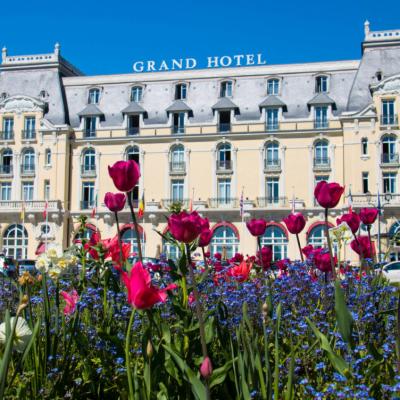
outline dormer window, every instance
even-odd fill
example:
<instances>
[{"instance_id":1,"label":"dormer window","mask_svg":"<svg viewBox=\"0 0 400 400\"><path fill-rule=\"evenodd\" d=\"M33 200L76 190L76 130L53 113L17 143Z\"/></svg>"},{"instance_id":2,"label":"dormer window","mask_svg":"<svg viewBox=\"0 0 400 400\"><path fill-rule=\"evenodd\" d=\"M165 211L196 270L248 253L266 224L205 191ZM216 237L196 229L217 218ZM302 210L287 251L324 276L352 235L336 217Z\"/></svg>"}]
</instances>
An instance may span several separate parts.
<instances>
[{"instance_id":1,"label":"dormer window","mask_svg":"<svg viewBox=\"0 0 400 400\"><path fill-rule=\"evenodd\" d=\"M187 84L183 83L181 84L177 84L175 87L175 100L185 100L187 97Z\"/></svg>"},{"instance_id":2,"label":"dormer window","mask_svg":"<svg viewBox=\"0 0 400 400\"><path fill-rule=\"evenodd\" d=\"M0 96L0 100L5 100L8 96L9 95L5 92L2 92Z\"/></svg>"},{"instance_id":3,"label":"dormer window","mask_svg":"<svg viewBox=\"0 0 400 400\"><path fill-rule=\"evenodd\" d=\"M315 86L315 92L318 93L324 93L328 92L328 77L326 76L318 76L316 77Z\"/></svg>"},{"instance_id":4,"label":"dormer window","mask_svg":"<svg viewBox=\"0 0 400 400\"><path fill-rule=\"evenodd\" d=\"M230 81L225 81L221 83L220 90L220 97L232 97L232 82Z\"/></svg>"},{"instance_id":5,"label":"dormer window","mask_svg":"<svg viewBox=\"0 0 400 400\"><path fill-rule=\"evenodd\" d=\"M143 92L143 88L140 86L136 86L131 89L131 99L129 99L133 102L137 102L137 103L142 101Z\"/></svg>"},{"instance_id":6,"label":"dormer window","mask_svg":"<svg viewBox=\"0 0 400 400\"><path fill-rule=\"evenodd\" d=\"M269 79L267 82L267 95L278 95L279 93L279 79L275 79Z\"/></svg>"},{"instance_id":7,"label":"dormer window","mask_svg":"<svg viewBox=\"0 0 400 400\"><path fill-rule=\"evenodd\" d=\"M96 88L92 89L90 89L88 99L88 103L91 104L97 104L99 103L100 95L100 90Z\"/></svg>"}]
</instances>

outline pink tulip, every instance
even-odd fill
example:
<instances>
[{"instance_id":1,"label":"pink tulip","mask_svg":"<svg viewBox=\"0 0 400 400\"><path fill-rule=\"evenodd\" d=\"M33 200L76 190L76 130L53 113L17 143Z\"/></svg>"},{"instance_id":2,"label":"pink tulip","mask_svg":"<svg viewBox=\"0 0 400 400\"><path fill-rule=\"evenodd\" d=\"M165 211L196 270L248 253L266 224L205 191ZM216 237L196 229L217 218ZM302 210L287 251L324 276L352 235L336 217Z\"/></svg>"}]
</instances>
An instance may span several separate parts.
<instances>
[{"instance_id":1,"label":"pink tulip","mask_svg":"<svg viewBox=\"0 0 400 400\"><path fill-rule=\"evenodd\" d=\"M358 231L360 224L360 217L355 212L352 212L345 214L341 217L336 219L337 225L339 225L343 222L346 222L350 228L353 234L354 234Z\"/></svg>"},{"instance_id":2,"label":"pink tulip","mask_svg":"<svg viewBox=\"0 0 400 400\"><path fill-rule=\"evenodd\" d=\"M201 376L205 379L209 379L211 377L213 370L211 361L209 357L207 357L209 356L205 357L200 367L200 372Z\"/></svg>"},{"instance_id":3,"label":"pink tulip","mask_svg":"<svg viewBox=\"0 0 400 400\"><path fill-rule=\"evenodd\" d=\"M61 291L60 293L64 299L66 303L66 304L63 311L65 316L66 315L70 315L74 313L76 308L76 305L79 299L79 295L75 289L69 292L69 293L65 291Z\"/></svg>"},{"instance_id":4,"label":"pink tulip","mask_svg":"<svg viewBox=\"0 0 400 400\"><path fill-rule=\"evenodd\" d=\"M253 264L251 263L247 263L247 262L243 260L239 265L236 265L230 268L227 272L228 275L235 278L240 282L246 281L248 279L249 275L251 269Z\"/></svg>"},{"instance_id":5,"label":"pink tulip","mask_svg":"<svg viewBox=\"0 0 400 400\"><path fill-rule=\"evenodd\" d=\"M264 219L252 219L248 221L247 220L246 225L251 235L258 237L258 236L262 236L265 232L267 223Z\"/></svg>"},{"instance_id":6,"label":"pink tulip","mask_svg":"<svg viewBox=\"0 0 400 400\"><path fill-rule=\"evenodd\" d=\"M116 162L113 166L108 166L109 174L113 181L117 189L122 192L128 192L132 191L137 184L139 180L140 176L140 169L138 164L133 160L129 160L127 161L120 161Z\"/></svg>"},{"instance_id":7,"label":"pink tulip","mask_svg":"<svg viewBox=\"0 0 400 400\"><path fill-rule=\"evenodd\" d=\"M178 214L171 214L168 220L168 227L169 231L174 238L179 241L185 243L190 243L198 237L202 231L202 227L204 227L204 221L199 215L196 211L189 213L183 211Z\"/></svg>"},{"instance_id":8,"label":"pink tulip","mask_svg":"<svg viewBox=\"0 0 400 400\"><path fill-rule=\"evenodd\" d=\"M316 186L314 191L314 195L320 206L326 209L330 208L334 208L339 202L342 195L344 191L344 187L341 186L337 183L329 183L325 181L320 181Z\"/></svg>"},{"instance_id":9,"label":"pink tulip","mask_svg":"<svg viewBox=\"0 0 400 400\"><path fill-rule=\"evenodd\" d=\"M375 221L378 215L379 211L377 208L362 208L359 213L359 216L363 224L368 225L372 225Z\"/></svg>"},{"instance_id":10,"label":"pink tulip","mask_svg":"<svg viewBox=\"0 0 400 400\"><path fill-rule=\"evenodd\" d=\"M283 222L286 224L287 228L291 234L298 234L304 229L306 222L306 221L303 215L299 212L295 213L293 213L289 214L285 219L284 217Z\"/></svg>"},{"instance_id":11,"label":"pink tulip","mask_svg":"<svg viewBox=\"0 0 400 400\"><path fill-rule=\"evenodd\" d=\"M355 239L350 243L350 247L361 257L365 259L372 259L375 255L375 248L373 243L371 243L368 236L358 236L357 241Z\"/></svg>"},{"instance_id":12,"label":"pink tulip","mask_svg":"<svg viewBox=\"0 0 400 400\"><path fill-rule=\"evenodd\" d=\"M129 275L124 271L121 270L121 275L124 283L128 291L128 303L132 306L138 309L149 309L159 302L164 303L167 299L167 291L177 288L177 284L172 284L162 289L158 289L151 284L151 277L148 271L143 266L141 262L137 262L132 268Z\"/></svg>"},{"instance_id":13,"label":"pink tulip","mask_svg":"<svg viewBox=\"0 0 400 400\"><path fill-rule=\"evenodd\" d=\"M123 193L115 193L107 192L104 198L104 202L106 206L110 211L115 213L120 211L125 207L126 199L126 195Z\"/></svg>"},{"instance_id":14,"label":"pink tulip","mask_svg":"<svg viewBox=\"0 0 400 400\"><path fill-rule=\"evenodd\" d=\"M206 229L202 231L199 238L199 247L204 247L208 246L211 241L213 235L213 231L210 230L210 229Z\"/></svg>"}]
</instances>

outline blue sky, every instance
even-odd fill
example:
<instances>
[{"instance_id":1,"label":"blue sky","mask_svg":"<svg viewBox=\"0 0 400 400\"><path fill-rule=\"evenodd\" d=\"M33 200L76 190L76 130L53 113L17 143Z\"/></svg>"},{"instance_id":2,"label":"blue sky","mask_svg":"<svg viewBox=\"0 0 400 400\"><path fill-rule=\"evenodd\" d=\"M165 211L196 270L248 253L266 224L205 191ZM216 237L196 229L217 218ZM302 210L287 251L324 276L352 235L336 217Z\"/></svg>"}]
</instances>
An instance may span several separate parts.
<instances>
[{"instance_id":1,"label":"blue sky","mask_svg":"<svg viewBox=\"0 0 400 400\"><path fill-rule=\"evenodd\" d=\"M61 2L51 0L31 1L26 0L21 2L5 1L1 7L0 45L6 46L10 55L51 52L56 41L60 42L62 55L87 74L131 73L133 61L193 57L203 61L207 56L262 53L269 64L346 59L356 59L360 57L360 44L363 38L363 25L365 18L370 20L372 30L400 28L400 0L393 0L301 1L215 0L155 1L88 0Z\"/></svg>"}]
</instances>

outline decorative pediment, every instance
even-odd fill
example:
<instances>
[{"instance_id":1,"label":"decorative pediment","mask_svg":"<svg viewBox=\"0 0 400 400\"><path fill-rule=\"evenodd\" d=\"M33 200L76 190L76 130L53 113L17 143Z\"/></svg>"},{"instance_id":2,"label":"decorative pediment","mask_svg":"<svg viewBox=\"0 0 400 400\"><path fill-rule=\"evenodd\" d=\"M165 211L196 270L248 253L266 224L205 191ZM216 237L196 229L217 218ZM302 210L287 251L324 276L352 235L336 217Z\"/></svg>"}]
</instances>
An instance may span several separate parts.
<instances>
[{"instance_id":1,"label":"decorative pediment","mask_svg":"<svg viewBox=\"0 0 400 400\"><path fill-rule=\"evenodd\" d=\"M361 110L356 112L347 112L342 114L342 117L347 118L353 119L362 118L377 118L376 108L375 107L373 103L372 103L368 105L368 106Z\"/></svg>"},{"instance_id":2,"label":"decorative pediment","mask_svg":"<svg viewBox=\"0 0 400 400\"><path fill-rule=\"evenodd\" d=\"M392 76L376 84L372 85L371 86L371 91L375 94L400 94L400 75L398 74L393 76Z\"/></svg>"},{"instance_id":3,"label":"decorative pediment","mask_svg":"<svg viewBox=\"0 0 400 400\"><path fill-rule=\"evenodd\" d=\"M16 95L8 97L0 102L0 113L15 113L19 114L25 112L45 111L46 103L38 99L29 96L21 95Z\"/></svg>"}]
</instances>

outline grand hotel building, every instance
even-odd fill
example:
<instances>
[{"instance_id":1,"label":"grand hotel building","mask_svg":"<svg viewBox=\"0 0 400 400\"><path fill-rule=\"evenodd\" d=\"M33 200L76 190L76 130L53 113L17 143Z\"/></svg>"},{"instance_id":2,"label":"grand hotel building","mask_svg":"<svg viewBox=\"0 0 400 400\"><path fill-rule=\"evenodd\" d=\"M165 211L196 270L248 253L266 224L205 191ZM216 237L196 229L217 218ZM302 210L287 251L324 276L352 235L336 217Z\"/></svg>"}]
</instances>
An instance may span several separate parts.
<instances>
[{"instance_id":1,"label":"grand hotel building","mask_svg":"<svg viewBox=\"0 0 400 400\"><path fill-rule=\"evenodd\" d=\"M210 219L215 236L209 249L213 252L225 250L228 257L237 251L255 254L255 240L247 231L240 215L240 198L243 191L245 218L263 217L270 221L262 243L273 245L275 258L298 257L297 245L280 222L290 211L294 193L296 209L307 215L307 225L301 237L302 243L323 244L322 209L314 202L313 191L316 182L322 179L346 184L346 196L351 189L354 208L376 204L378 190L384 210L381 225L383 246L400 228L399 142L400 82L400 30L372 31L366 21L361 60L357 60L112 75L86 76L62 57L58 43L51 54L12 56L3 48L0 72L0 246L12 257L33 259L38 246L45 241L61 243L66 248L74 238L77 216L87 214L89 229L99 228L104 238L115 234L114 216L103 206L104 193L115 190L106 167L121 159L132 158L140 163L142 174L135 196L139 199L145 189L145 215L141 223L145 255L152 256L164 251L172 255L175 250L164 243L155 230L165 231L167 209L176 200L187 206L191 197L194 209ZM127 208L121 215L123 239L137 246ZM346 198L328 215L333 223L347 208ZM43 210L48 199L48 222L43 217ZM91 216L97 194L98 200L96 216ZM25 209L24 222L20 217L23 204ZM355 259L348 249L345 257Z\"/></svg>"}]
</instances>

